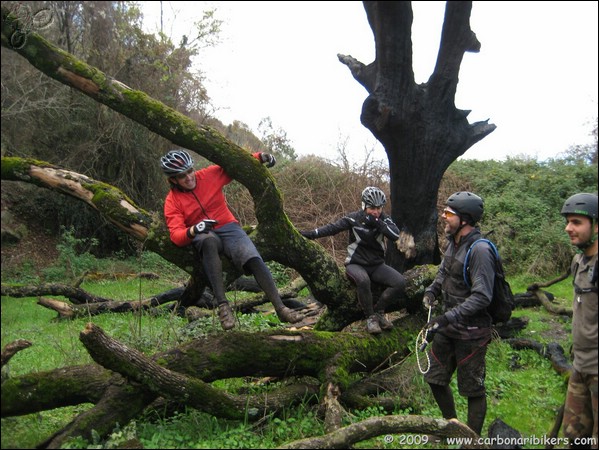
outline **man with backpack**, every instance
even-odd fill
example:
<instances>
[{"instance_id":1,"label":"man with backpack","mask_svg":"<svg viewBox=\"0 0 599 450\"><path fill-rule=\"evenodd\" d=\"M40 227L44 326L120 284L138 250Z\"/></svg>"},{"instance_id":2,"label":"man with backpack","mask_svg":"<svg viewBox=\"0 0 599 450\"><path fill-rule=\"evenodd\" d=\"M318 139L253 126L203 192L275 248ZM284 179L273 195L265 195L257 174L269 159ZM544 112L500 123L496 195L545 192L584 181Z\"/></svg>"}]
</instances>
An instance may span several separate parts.
<instances>
[{"instance_id":1,"label":"man with backpack","mask_svg":"<svg viewBox=\"0 0 599 450\"><path fill-rule=\"evenodd\" d=\"M596 194L580 193L572 196L565 201L561 213L566 219L565 230L569 237L571 243L581 251L573 257L570 270L573 277L574 292L572 326L572 347L573 367L568 384L562 425L564 434L569 440L570 448L597 448L598 428L598 274L597 264L598 244L597 240L598 228L597 216L598 210L598 198Z\"/></svg>"},{"instance_id":2,"label":"man with backpack","mask_svg":"<svg viewBox=\"0 0 599 450\"><path fill-rule=\"evenodd\" d=\"M453 374L457 370L459 394L468 398L468 415L467 424L475 433L481 434L487 409L485 384L486 364L485 359L487 347L492 335L492 319L487 310L493 297L496 263L493 247L482 242L470 248L473 243L483 237L476 225L483 215L483 200L473 193L463 191L452 194L447 200L442 215L448 242L440 267L433 283L425 289L423 303L426 308L432 308L437 296L442 298L443 313L431 319L426 326L428 341L434 336L430 350L430 369L424 376L445 419L457 418L453 394L449 385ZM470 249L468 268L470 283L466 282L464 275L464 261Z\"/></svg>"}]
</instances>

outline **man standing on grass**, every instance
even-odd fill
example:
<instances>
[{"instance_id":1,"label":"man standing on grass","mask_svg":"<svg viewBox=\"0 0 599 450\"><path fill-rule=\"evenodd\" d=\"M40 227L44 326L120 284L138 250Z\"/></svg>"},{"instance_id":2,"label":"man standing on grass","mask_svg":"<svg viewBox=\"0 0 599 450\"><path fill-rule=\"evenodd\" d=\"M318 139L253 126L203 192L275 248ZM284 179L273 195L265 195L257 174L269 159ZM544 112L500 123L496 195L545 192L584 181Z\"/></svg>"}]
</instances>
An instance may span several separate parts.
<instances>
[{"instance_id":1,"label":"man standing on grass","mask_svg":"<svg viewBox=\"0 0 599 450\"><path fill-rule=\"evenodd\" d=\"M598 198L596 194L580 193L572 196L565 201L561 213L566 219L565 230L573 244L581 251L574 256L570 268L573 279L574 293L572 327L572 346L573 368L568 383L562 427L564 435L569 439L570 448L590 448L597 449L598 423L598 280L597 258L598 244L597 240L598 226L597 220Z\"/></svg>"},{"instance_id":2,"label":"man standing on grass","mask_svg":"<svg viewBox=\"0 0 599 450\"><path fill-rule=\"evenodd\" d=\"M468 398L468 426L479 435L482 431L487 409L485 381L486 373L486 350L492 334L492 318L486 310L492 299L495 276L495 257L490 245L477 245L472 248L469 270L472 283L469 287L464 280L465 257L472 244L482 237L478 224L483 214L483 199L471 192L463 191L452 194L447 200L442 215L445 225L444 230L448 238L443 260L433 283L425 289L423 303L426 308L432 308L438 296L442 299L444 313L430 320L426 327L428 337L434 335L430 356L431 368L424 376L445 419L456 419L457 414L450 382L453 375L457 370L457 382L459 394Z\"/></svg>"}]
</instances>

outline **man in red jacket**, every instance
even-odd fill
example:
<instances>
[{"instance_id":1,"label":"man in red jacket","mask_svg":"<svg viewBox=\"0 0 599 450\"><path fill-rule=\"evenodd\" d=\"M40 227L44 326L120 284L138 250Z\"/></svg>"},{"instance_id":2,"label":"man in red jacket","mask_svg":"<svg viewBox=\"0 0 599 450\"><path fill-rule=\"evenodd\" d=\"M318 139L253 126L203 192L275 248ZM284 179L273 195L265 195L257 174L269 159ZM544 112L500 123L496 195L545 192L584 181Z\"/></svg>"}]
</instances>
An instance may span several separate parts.
<instances>
[{"instance_id":1,"label":"man in red jacket","mask_svg":"<svg viewBox=\"0 0 599 450\"><path fill-rule=\"evenodd\" d=\"M224 253L240 271L253 275L259 285L274 306L280 321L295 323L303 319L302 315L284 306L271 273L254 245L228 207L222 188L233 180L221 167L214 165L195 171L193 167L193 160L185 150L176 149L169 152L161 158L161 166L170 183L171 189L165 200L164 213L172 242L181 248L192 244L201 259L204 271L212 288L219 311L219 318L224 331L235 327L235 318L225 295L220 255ZM277 162L272 154L257 152L252 155L269 168Z\"/></svg>"}]
</instances>

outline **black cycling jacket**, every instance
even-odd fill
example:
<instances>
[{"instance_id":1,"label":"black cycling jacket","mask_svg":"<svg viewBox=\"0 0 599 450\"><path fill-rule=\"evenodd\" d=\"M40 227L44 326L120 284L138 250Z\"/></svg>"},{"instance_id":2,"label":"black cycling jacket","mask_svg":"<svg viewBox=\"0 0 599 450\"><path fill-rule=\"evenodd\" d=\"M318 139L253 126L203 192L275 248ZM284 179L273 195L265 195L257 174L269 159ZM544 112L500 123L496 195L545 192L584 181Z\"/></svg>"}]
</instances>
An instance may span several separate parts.
<instances>
[{"instance_id":1,"label":"black cycling jacket","mask_svg":"<svg viewBox=\"0 0 599 450\"><path fill-rule=\"evenodd\" d=\"M369 266L378 265L384 263L385 251L386 250L385 237L396 242L399 238L399 229L389 216L382 212L377 224L374 227L367 224L366 217L367 215L363 209L355 212L350 213L333 223L317 228L315 232L317 238L335 235L343 231L349 231L349 244L347 248L348 254L344 264L357 264L365 266Z\"/></svg>"},{"instance_id":2,"label":"black cycling jacket","mask_svg":"<svg viewBox=\"0 0 599 450\"><path fill-rule=\"evenodd\" d=\"M463 268L466 254L471 245L478 239L482 237L479 229L475 228L468 234L462 237L457 245L452 236L448 236L448 244L445 251L444 257L434 281L425 291L433 293L436 297L442 294L443 308L454 327L464 331L470 328L487 328L491 326L491 318L486 309L492 299L495 274L495 257L493 251L489 245L479 244L473 247L469 260L469 272L472 285L470 289L465 282Z\"/></svg>"}]
</instances>

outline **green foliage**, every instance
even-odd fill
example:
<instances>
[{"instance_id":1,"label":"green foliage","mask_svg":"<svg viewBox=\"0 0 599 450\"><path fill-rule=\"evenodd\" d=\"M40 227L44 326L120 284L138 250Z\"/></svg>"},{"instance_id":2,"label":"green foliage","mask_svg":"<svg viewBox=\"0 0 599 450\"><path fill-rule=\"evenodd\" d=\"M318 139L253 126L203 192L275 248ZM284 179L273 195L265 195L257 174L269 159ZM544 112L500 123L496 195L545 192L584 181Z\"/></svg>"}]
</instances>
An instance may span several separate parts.
<instances>
[{"instance_id":1,"label":"green foliage","mask_svg":"<svg viewBox=\"0 0 599 450\"><path fill-rule=\"evenodd\" d=\"M529 159L509 159L505 162L465 160L456 161L448 170L449 176L457 177L485 200L485 211L481 225L482 232L494 231L491 238L497 243L509 274L526 273L538 276L543 276L565 272L569 265L574 252L564 231L564 220L560 213L564 200L576 192L597 192L597 167L578 162L566 164L563 160L554 160L547 162L539 162Z\"/></svg>"},{"instance_id":2,"label":"green foliage","mask_svg":"<svg viewBox=\"0 0 599 450\"><path fill-rule=\"evenodd\" d=\"M60 241L57 246L59 253L58 266L46 269L45 274L48 281L54 281L77 278L86 272L97 268L97 259L91 254L91 250L100 244L96 238L76 238L74 234L75 232L73 228L67 229L63 228Z\"/></svg>"},{"instance_id":3,"label":"green foliage","mask_svg":"<svg viewBox=\"0 0 599 450\"><path fill-rule=\"evenodd\" d=\"M272 261L268 261L267 265L272 274L276 284L283 286L289 284L292 280L293 276L295 272L291 269L286 267L279 263Z\"/></svg>"},{"instance_id":4,"label":"green foliage","mask_svg":"<svg viewBox=\"0 0 599 450\"><path fill-rule=\"evenodd\" d=\"M266 149L264 150L277 156L276 157L286 161L293 161L297 159L297 154L290 141L285 130L281 128L275 128L270 117L266 117L261 120L258 126L258 130L261 135L261 139Z\"/></svg>"},{"instance_id":5,"label":"green foliage","mask_svg":"<svg viewBox=\"0 0 599 450\"><path fill-rule=\"evenodd\" d=\"M120 188L144 208L158 210L166 192L166 185L157 160L172 144L139 124L79 93L73 93L69 87L38 77L39 71L14 52L2 52L3 116L3 153L25 157L29 156L50 162L110 183ZM46 8L52 18L52 25L44 29L44 37L79 58L135 90L139 90L201 123L212 112L203 74L192 67L193 60L203 48L215 45L219 41L221 21L211 9L199 14L192 32L175 44L166 34L155 35L143 32L143 11L135 2L71 2L67 3L22 1L35 12ZM54 225L59 223L70 225L93 216L91 211L81 211L81 203L77 202L63 222L57 221L56 212L65 209L56 207L51 214L38 215ZM108 246L118 240L114 228L110 226L101 230ZM95 227L89 222L85 234L90 235L98 229L97 212Z\"/></svg>"},{"instance_id":6,"label":"green foliage","mask_svg":"<svg viewBox=\"0 0 599 450\"><path fill-rule=\"evenodd\" d=\"M487 373L487 381L489 410L487 427L494 417L499 417L510 425L516 428L525 436L540 436L548 433L555 419L557 411L565 399L566 386L563 378L554 371L549 361L531 350L515 351L507 343L497 342L489 347L487 358L489 366Z\"/></svg>"},{"instance_id":7,"label":"green foliage","mask_svg":"<svg viewBox=\"0 0 599 450\"><path fill-rule=\"evenodd\" d=\"M349 416L345 418L345 422L344 426L360 421L362 421L371 417L375 417L385 415L384 407L380 406L370 406L366 408L361 410L356 410L352 412L351 422Z\"/></svg>"}]
</instances>

